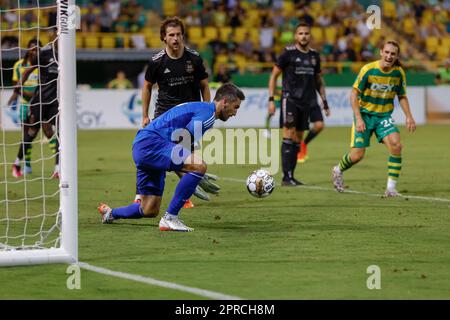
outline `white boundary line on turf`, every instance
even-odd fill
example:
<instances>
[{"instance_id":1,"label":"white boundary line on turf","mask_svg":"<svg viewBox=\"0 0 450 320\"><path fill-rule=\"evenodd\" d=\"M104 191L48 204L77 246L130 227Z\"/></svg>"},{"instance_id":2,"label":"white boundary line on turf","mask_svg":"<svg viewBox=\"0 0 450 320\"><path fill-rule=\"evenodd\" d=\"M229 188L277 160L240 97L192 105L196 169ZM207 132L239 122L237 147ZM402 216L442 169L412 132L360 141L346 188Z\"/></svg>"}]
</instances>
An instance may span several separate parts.
<instances>
[{"instance_id":1,"label":"white boundary line on turf","mask_svg":"<svg viewBox=\"0 0 450 320\"><path fill-rule=\"evenodd\" d=\"M190 287L169 282L157 280L152 278L116 271L111 270L91 265L87 263L82 262L78 262L78 267L91 271L106 275L120 278L150 285L157 286L165 288L177 290L194 294L208 298L212 299L221 300L243 300L242 298L202 289Z\"/></svg>"},{"instance_id":2,"label":"white boundary line on turf","mask_svg":"<svg viewBox=\"0 0 450 320\"><path fill-rule=\"evenodd\" d=\"M450 202L450 199L441 198L429 197L422 196L406 195L399 195L399 197L411 199L424 200L433 201L446 202ZM297 187L299 188L315 190L327 191L331 191L336 192L334 188L329 188L317 186L313 186L304 185ZM383 196L381 194L377 194L358 191L352 190L346 190L342 193L349 193L365 195L379 197ZM233 182L246 183L246 180L240 179L223 177L219 177L220 180L228 181Z\"/></svg>"}]
</instances>

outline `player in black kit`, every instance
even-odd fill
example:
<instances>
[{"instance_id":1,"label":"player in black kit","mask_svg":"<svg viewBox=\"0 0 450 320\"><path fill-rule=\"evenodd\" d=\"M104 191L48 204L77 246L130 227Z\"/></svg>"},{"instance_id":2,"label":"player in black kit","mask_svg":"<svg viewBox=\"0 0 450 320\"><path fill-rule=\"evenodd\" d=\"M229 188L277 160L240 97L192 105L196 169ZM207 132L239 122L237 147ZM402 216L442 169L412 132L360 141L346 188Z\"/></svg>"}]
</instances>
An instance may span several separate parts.
<instances>
[{"instance_id":1,"label":"player in black kit","mask_svg":"<svg viewBox=\"0 0 450 320\"><path fill-rule=\"evenodd\" d=\"M22 158L23 154L27 154L32 142L36 137L41 125L44 133L48 139L52 139L54 135L53 125L58 130L59 101L57 96L58 80L58 69L57 58L58 54L57 49L58 41L54 40L38 50L38 54L34 55L31 61L31 65L24 73L20 85L15 88L13 95L9 100L15 100L20 93L21 88L33 71L38 67L40 80L30 101L29 118L29 123L24 126L28 134L24 136L23 142L19 149L18 157ZM56 145L54 146L55 158L55 168L51 178L59 179L59 143L58 139L54 139Z\"/></svg>"},{"instance_id":2,"label":"player in black kit","mask_svg":"<svg viewBox=\"0 0 450 320\"><path fill-rule=\"evenodd\" d=\"M187 102L196 101L201 101L210 102L211 98L208 82L208 75L203 64L203 61L198 52L189 48L184 45L184 37L185 29L181 20L176 17L172 17L163 21L160 30L160 38L165 44L165 48L151 58L145 75L145 79L142 91L142 109L143 113L142 124L142 128L150 123L149 112L149 108L152 90L153 85L158 84L158 94L154 116L155 118L159 116L176 105ZM209 200L209 196L203 191L218 193L219 187L209 180L217 178L212 175L206 175L193 195L205 200ZM192 203L188 200L185 207L193 207ZM182 173L177 173L180 177ZM135 199L139 199L138 195Z\"/></svg>"},{"instance_id":3,"label":"player in black kit","mask_svg":"<svg viewBox=\"0 0 450 320\"><path fill-rule=\"evenodd\" d=\"M300 143L302 140L303 131L309 130L309 124L310 110L318 105L316 91L318 91L324 103L324 109L328 114L329 108L326 98L324 81L321 75L320 58L319 53L309 47L311 35L310 32L310 26L302 22L296 26L294 33L295 39L295 45L287 46L278 59L273 68L269 82L269 114L275 114L274 94L276 87L276 80L282 73L282 94L281 113L283 124L283 139L281 151L283 175L282 186L295 186L304 184L293 177L297 161L297 154L300 149Z\"/></svg>"}]
</instances>

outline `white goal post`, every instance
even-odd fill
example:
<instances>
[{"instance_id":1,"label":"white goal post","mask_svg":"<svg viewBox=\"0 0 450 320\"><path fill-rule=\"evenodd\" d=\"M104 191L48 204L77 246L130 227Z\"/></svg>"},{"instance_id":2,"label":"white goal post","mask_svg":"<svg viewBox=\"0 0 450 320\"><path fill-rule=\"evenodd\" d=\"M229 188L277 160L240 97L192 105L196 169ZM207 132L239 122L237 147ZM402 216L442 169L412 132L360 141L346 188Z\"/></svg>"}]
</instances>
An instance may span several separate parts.
<instances>
[{"instance_id":1,"label":"white goal post","mask_svg":"<svg viewBox=\"0 0 450 320\"><path fill-rule=\"evenodd\" d=\"M8 148L10 142L5 138L7 133L3 133L2 152L0 161L3 165L5 174L0 186L0 212L0 266L8 266L53 263L73 263L78 261L78 197L77 174L77 125L76 102L76 49L74 16L77 12L75 5L75 0L56 0L53 8L57 10L58 72L59 132L60 177L58 189L58 181L52 180L43 177L33 178L37 175L28 176L24 175L24 186L39 178L42 185L53 183L56 190L56 206L59 197L59 208L55 209L55 214L46 214L46 208L40 209L44 213L34 214L28 212L30 207L27 202L35 199L12 199L8 190L8 184L17 183L18 180L11 180L9 169L12 163ZM35 237L26 231L26 223L35 218L42 219L39 230L41 234ZM13 235L9 238L16 238L23 237L15 242L9 239L8 235L12 233L12 220L24 222L25 227L21 227L20 236ZM9 212L15 203L24 200L26 211L22 217L13 215ZM4 96L4 92L7 88L4 84L2 62L1 104L1 108L5 108L5 101L9 98ZM43 186L42 202L46 205L47 191ZM52 232L55 238L51 242L43 240ZM38 6L34 8L36 16L40 16L39 0L37 0ZM11 12L21 11L19 0L17 6ZM46 228L47 220L53 220L50 228ZM19 14L18 33L22 33ZM21 47L19 34L18 50L26 50ZM0 130L2 130L1 115L0 111ZM37 28L41 28L38 17L38 24ZM43 158L42 164L49 158ZM0 30L0 37L4 31ZM44 163L41 170L44 172ZM42 239L37 242L35 238ZM7 31L12 32L13 28Z\"/></svg>"}]
</instances>

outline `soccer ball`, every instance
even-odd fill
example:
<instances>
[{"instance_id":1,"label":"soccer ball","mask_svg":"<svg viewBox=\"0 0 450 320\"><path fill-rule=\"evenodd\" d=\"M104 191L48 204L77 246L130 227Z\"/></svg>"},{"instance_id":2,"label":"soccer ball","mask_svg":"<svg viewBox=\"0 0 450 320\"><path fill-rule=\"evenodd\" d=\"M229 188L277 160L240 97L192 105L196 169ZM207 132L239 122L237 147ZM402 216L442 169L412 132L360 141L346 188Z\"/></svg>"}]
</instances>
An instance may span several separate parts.
<instances>
[{"instance_id":1,"label":"soccer ball","mask_svg":"<svg viewBox=\"0 0 450 320\"><path fill-rule=\"evenodd\" d=\"M271 194L275 186L275 181L273 177L270 173L263 169L259 169L251 173L247 179L247 188L250 194L258 198L262 198L266 197Z\"/></svg>"}]
</instances>

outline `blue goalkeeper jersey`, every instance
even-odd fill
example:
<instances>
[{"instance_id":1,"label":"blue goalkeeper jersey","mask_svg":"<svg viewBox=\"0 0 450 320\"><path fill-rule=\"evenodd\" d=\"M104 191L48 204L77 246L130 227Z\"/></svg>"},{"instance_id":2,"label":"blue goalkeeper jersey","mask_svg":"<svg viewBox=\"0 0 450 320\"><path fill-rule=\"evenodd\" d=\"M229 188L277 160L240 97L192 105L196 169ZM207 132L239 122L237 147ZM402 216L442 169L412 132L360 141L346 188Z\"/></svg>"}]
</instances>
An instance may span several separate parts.
<instances>
[{"instance_id":1,"label":"blue goalkeeper jersey","mask_svg":"<svg viewBox=\"0 0 450 320\"><path fill-rule=\"evenodd\" d=\"M194 138L192 142L200 140L200 139L206 131L212 127L215 121L215 104L206 102L188 102L176 106L155 119L143 129L139 130L133 143L135 144L151 136L157 135L165 140L177 143L176 139L179 135L178 129L187 129L193 138Z\"/></svg>"}]
</instances>

